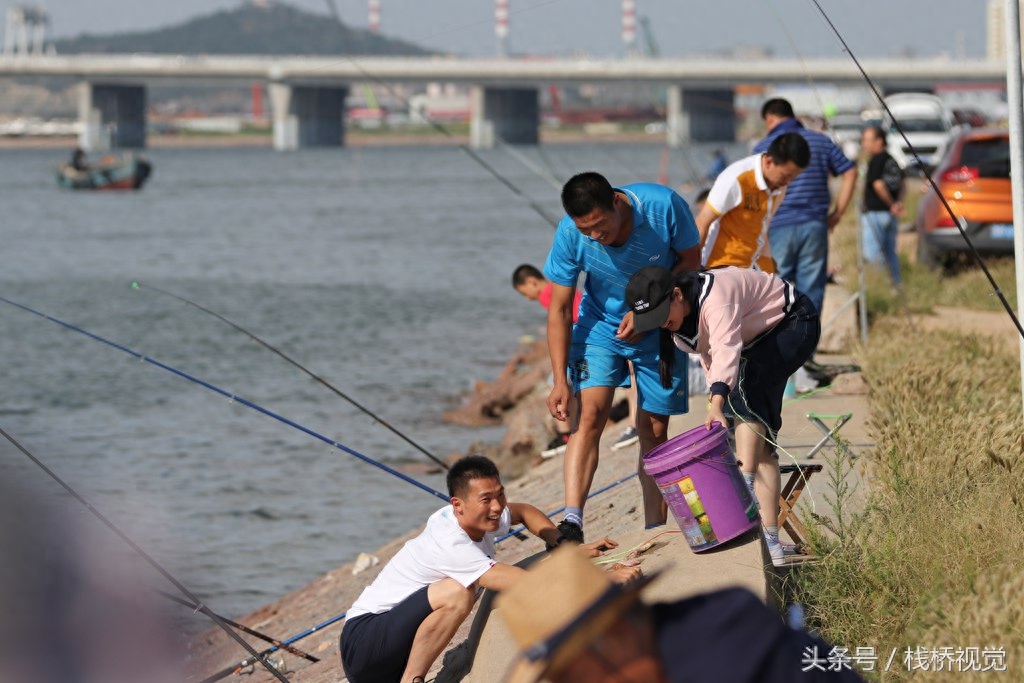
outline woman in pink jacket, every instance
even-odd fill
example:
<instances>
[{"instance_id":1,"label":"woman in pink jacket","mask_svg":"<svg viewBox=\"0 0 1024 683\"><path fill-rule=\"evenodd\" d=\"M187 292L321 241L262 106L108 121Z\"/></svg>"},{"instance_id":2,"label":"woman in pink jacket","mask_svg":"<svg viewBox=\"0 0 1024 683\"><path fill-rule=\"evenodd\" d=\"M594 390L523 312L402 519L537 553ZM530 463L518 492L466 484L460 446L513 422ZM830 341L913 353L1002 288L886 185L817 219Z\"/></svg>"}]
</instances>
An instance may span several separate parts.
<instances>
[{"instance_id":1,"label":"woman in pink jacket","mask_svg":"<svg viewBox=\"0 0 1024 683\"><path fill-rule=\"evenodd\" d=\"M672 344L689 353L699 354L710 386L707 426L716 421L727 427L726 413L735 418L736 455L747 484L758 499L768 547L774 564L783 564L784 551L778 537L778 499L782 482L774 446L781 424L782 402L787 379L812 356L820 336L820 317L812 302L788 282L760 271L731 267L706 271L686 271L675 274L659 266L646 266L633 275L626 288L626 300L632 309L634 330L639 333L661 328L661 374L663 383L674 374Z\"/></svg>"}]
</instances>

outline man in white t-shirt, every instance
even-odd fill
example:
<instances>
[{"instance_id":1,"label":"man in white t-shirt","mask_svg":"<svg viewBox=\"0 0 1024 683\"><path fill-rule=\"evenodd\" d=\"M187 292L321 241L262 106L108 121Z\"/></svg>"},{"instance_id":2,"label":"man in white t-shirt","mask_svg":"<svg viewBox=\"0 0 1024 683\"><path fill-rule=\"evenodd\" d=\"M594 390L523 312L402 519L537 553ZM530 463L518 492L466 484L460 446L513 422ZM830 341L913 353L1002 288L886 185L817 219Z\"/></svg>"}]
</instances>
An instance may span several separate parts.
<instances>
[{"instance_id":1,"label":"man in white t-shirt","mask_svg":"<svg viewBox=\"0 0 1024 683\"><path fill-rule=\"evenodd\" d=\"M419 683L471 611L482 588L500 591L513 585L526 574L522 568L494 561L494 539L507 533L512 525L523 524L552 550L564 539L544 513L532 505L508 502L495 464L483 456L468 456L457 461L448 472L447 481L451 503L431 515L422 534L406 543L348 610L340 641L342 665L350 683ZM606 538L580 548L593 557L618 544ZM611 574L613 580L624 583L640 576L638 567L629 567Z\"/></svg>"}]
</instances>

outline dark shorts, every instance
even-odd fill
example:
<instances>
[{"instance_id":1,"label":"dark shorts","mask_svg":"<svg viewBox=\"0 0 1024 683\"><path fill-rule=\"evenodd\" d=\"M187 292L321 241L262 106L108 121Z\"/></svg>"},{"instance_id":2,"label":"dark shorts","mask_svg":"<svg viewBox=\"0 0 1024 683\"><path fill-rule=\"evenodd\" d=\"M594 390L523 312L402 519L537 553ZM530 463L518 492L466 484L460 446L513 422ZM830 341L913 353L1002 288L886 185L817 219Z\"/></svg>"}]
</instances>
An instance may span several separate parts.
<instances>
[{"instance_id":1,"label":"dark shorts","mask_svg":"<svg viewBox=\"0 0 1024 683\"><path fill-rule=\"evenodd\" d=\"M787 381L813 354L820 337L820 318L814 305L806 295L799 292L788 316L741 354L737 388L729 394L727 401L727 413L743 421L761 423L767 427L772 441L776 441L782 422L782 404Z\"/></svg>"},{"instance_id":2,"label":"dark shorts","mask_svg":"<svg viewBox=\"0 0 1024 683\"><path fill-rule=\"evenodd\" d=\"M350 683L398 683L405 669L416 632L423 621L433 611L427 596L428 586L424 586L387 612L361 615L351 621L346 621L340 637L340 647L342 666Z\"/></svg>"}]
</instances>

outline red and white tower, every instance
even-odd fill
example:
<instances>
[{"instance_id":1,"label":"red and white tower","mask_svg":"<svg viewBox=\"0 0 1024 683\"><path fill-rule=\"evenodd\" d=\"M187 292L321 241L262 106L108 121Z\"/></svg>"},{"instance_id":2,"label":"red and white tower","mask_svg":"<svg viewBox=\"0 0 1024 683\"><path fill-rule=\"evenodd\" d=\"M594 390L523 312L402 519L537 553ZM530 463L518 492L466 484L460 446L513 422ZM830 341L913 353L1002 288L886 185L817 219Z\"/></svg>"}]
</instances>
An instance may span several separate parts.
<instances>
[{"instance_id":1,"label":"red and white tower","mask_svg":"<svg viewBox=\"0 0 1024 683\"><path fill-rule=\"evenodd\" d=\"M379 33L380 27L381 12L380 7L380 0L368 0L368 23L370 31L375 34Z\"/></svg>"},{"instance_id":2,"label":"red and white tower","mask_svg":"<svg viewBox=\"0 0 1024 683\"><path fill-rule=\"evenodd\" d=\"M622 0L622 38L627 54L635 52L636 48L636 4L635 0Z\"/></svg>"},{"instance_id":3,"label":"red and white tower","mask_svg":"<svg viewBox=\"0 0 1024 683\"><path fill-rule=\"evenodd\" d=\"M508 0L496 0L495 21L495 32L498 42L498 55L501 57L506 57L508 53Z\"/></svg>"}]
</instances>

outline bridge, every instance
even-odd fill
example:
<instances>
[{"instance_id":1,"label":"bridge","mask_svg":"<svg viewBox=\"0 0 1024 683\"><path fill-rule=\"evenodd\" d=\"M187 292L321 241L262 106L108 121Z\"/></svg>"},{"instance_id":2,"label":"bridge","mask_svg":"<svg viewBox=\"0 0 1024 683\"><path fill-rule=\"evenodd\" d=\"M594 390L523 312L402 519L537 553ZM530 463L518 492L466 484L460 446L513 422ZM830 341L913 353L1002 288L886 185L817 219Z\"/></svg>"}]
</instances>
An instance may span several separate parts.
<instances>
[{"instance_id":1,"label":"bridge","mask_svg":"<svg viewBox=\"0 0 1024 683\"><path fill-rule=\"evenodd\" d=\"M81 80L79 114L84 127L80 143L87 149L98 148L107 136L113 147L145 147L146 86L157 84L235 83L267 82L272 111L274 148L281 150L318 146L341 146L344 142L344 103L351 84L370 82L413 84L431 82L459 83L469 86L472 94L471 145L478 148L490 147L500 140L510 144L538 144L540 115L539 90L548 85L650 83L667 88L667 142L674 147L690 141L726 141L734 139L734 93L737 86L803 82L837 85L864 84L853 62L845 59L790 60L664 59L491 59L383 57L291 57L133 54L53 56L19 55L0 57L0 76L70 77ZM932 90L936 85L1005 83L1005 64L985 60L939 59L904 60L872 59L861 63L883 91Z\"/></svg>"}]
</instances>

